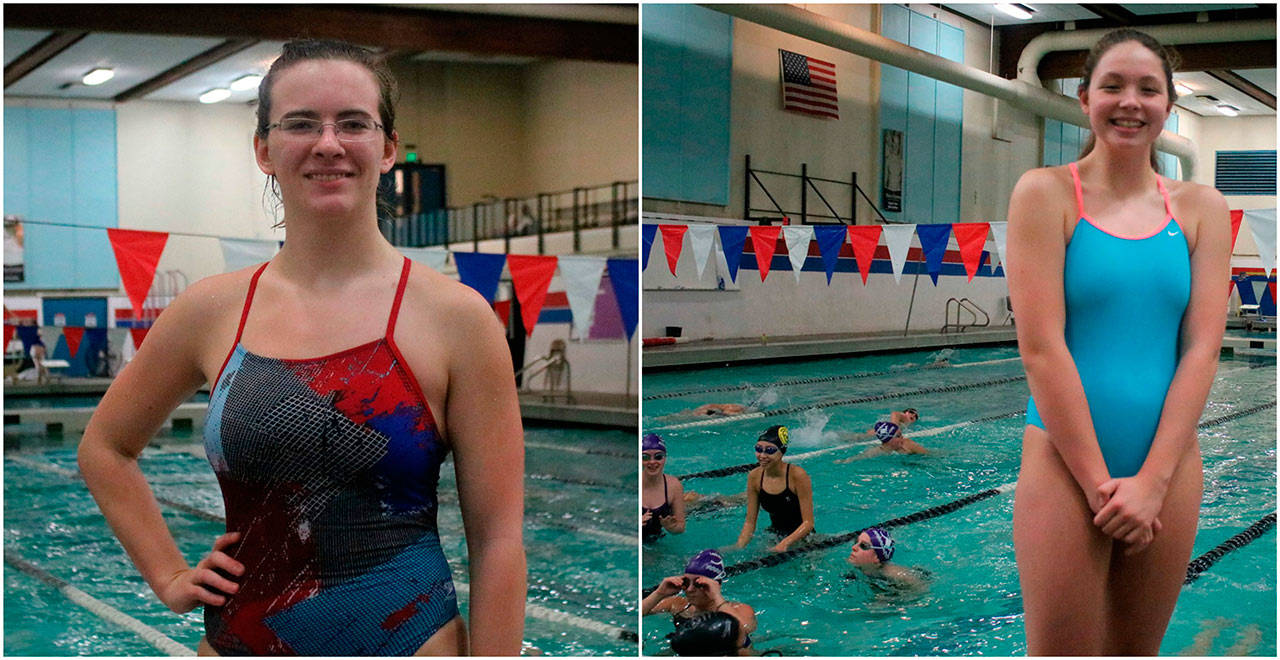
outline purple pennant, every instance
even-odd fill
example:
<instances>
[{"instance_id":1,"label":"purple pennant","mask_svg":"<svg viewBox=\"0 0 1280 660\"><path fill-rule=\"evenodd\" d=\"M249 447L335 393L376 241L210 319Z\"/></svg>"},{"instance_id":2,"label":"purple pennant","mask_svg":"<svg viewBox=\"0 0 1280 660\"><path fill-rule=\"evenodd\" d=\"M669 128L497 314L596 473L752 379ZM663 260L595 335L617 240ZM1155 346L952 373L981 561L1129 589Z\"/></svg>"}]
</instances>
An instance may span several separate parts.
<instances>
[{"instance_id":1,"label":"purple pennant","mask_svg":"<svg viewBox=\"0 0 1280 660\"><path fill-rule=\"evenodd\" d=\"M926 260L927 270L935 286L940 273L952 225L945 223L940 224L918 224L916 229Z\"/></svg>"},{"instance_id":2,"label":"purple pennant","mask_svg":"<svg viewBox=\"0 0 1280 660\"><path fill-rule=\"evenodd\" d=\"M468 252L453 252L458 272L460 281L476 290L492 305L495 297L503 268L506 262L506 255Z\"/></svg>"},{"instance_id":3,"label":"purple pennant","mask_svg":"<svg viewBox=\"0 0 1280 660\"><path fill-rule=\"evenodd\" d=\"M828 286L831 280L838 261L839 253L844 243L847 230L845 225L822 225L814 227L815 236L824 265Z\"/></svg>"},{"instance_id":4,"label":"purple pennant","mask_svg":"<svg viewBox=\"0 0 1280 660\"><path fill-rule=\"evenodd\" d=\"M720 225L718 230L723 251L730 273L731 281L735 282L749 228L745 226L736 226Z\"/></svg>"},{"instance_id":5,"label":"purple pennant","mask_svg":"<svg viewBox=\"0 0 1280 660\"><path fill-rule=\"evenodd\" d=\"M638 322L638 315L639 297L638 293L639 265L635 259L607 259L607 267L609 276L625 328L628 341L632 338Z\"/></svg>"},{"instance_id":6,"label":"purple pennant","mask_svg":"<svg viewBox=\"0 0 1280 660\"><path fill-rule=\"evenodd\" d=\"M642 268L647 268L647 265L657 230L657 225L650 224L646 224L642 226Z\"/></svg>"}]
</instances>

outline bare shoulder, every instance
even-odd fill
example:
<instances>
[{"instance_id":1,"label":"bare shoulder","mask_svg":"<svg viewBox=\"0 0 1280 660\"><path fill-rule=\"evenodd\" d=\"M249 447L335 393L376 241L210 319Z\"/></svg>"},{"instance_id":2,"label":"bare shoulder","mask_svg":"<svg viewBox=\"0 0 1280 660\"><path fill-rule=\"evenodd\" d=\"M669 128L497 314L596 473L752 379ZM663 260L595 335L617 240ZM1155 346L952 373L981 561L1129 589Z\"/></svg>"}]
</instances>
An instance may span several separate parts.
<instances>
[{"instance_id":1,"label":"bare shoulder","mask_svg":"<svg viewBox=\"0 0 1280 660\"><path fill-rule=\"evenodd\" d=\"M411 271L405 294L406 303L425 312L432 318L446 321L445 326L456 329L459 336L464 337L482 327L491 325L495 327L499 326L497 319L489 303L473 288L427 267L416 264Z\"/></svg>"},{"instance_id":2,"label":"bare shoulder","mask_svg":"<svg viewBox=\"0 0 1280 660\"><path fill-rule=\"evenodd\" d=\"M1217 220L1225 217L1229 210L1224 196L1215 188L1194 182L1170 180L1168 186L1171 205L1175 214L1180 220L1184 217L1188 218Z\"/></svg>"},{"instance_id":3,"label":"bare shoulder","mask_svg":"<svg viewBox=\"0 0 1280 660\"><path fill-rule=\"evenodd\" d=\"M1055 197L1070 200L1073 196L1073 187L1070 172L1067 166L1048 167L1036 168L1022 174L1015 185L1014 196L1042 196Z\"/></svg>"},{"instance_id":4,"label":"bare shoulder","mask_svg":"<svg viewBox=\"0 0 1280 660\"><path fill-rule=\"evenodd\" d=\"M806 470L802 467L791 462L792 477L806 481L809 481L810 478Z\"/></svg>"},{"instance_id":5,"label":"bare shoulder","mask_svg":"<svg viewBox=\"0 0 1280 660\"><path fill-rule=\"evenodd\" d=\"M1064 166L1031 169L1023 174L1014 187L1009 206L1009 220L1014 231L1023 226L1031 226L1045 228L1061 226L1075 211L1074 188L1069 169ZM1052 218L1055 222L1044 222Z\"/></svg>"},{"instance_id":6,"label":"bare shoulder","mask_svg":"<svg viewBox=\"0 0 1280 660\"><path fill-rule=\"evenodd\" d=\"M258 266L247 268L227 273L206 277L194 283L185 290L166 308L165 313L175 317L180 317L183 322L204 323L216 323L224 319L228 313L238 313L242 309L251 279Z\"/></svg>"},{"instance_id":7,"label":"bare shoulder","mask_svg":"<svg viewBox=\"0 0 1280 660\"><path fill-rule=\"evenodd\" d=\"M677 494L678 498L683 492L683 485L679 479L671 475L664 474L664 479L666 479L671 491Z\"/></svg>"}]
</instances>

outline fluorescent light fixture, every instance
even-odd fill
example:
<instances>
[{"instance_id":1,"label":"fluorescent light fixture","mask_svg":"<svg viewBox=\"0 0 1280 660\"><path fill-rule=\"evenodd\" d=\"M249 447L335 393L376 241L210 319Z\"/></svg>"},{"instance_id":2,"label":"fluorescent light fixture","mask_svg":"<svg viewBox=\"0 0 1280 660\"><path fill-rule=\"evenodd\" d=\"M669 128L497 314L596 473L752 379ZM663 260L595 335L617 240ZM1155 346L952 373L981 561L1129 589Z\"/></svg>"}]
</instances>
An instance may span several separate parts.
<instances>
[{"instance_id":1,"label":"fluorescent light fixture","mask_svg":"<svg viewBox=\"0 0 1280 660\"><path fill-rule=\"evenodd\" d=\"M1176 93L1180 96L1190 96L1195 94L1196 91L1182 81L1175 81L1174 85Z\"/></svg>"},{"instance_id":2,"label":"fluorescent light fixture","mask_svg":"<svg viewBox=\"0 0 1280 660\"><path fill-rule=\"evenodd\" d=\"M1226 103L1219 103L1217 106L1217 110L1222 114L1229 117L1234 117L1239 115L1239 109Z\"/></svg>"},{"instance_id":3,"label":"fluorescent light fixture","mask_svg":"<svg viewBox=\"0 0 1280 660\"><path fill-rule=\"evenodd\" d=\"M996 8L1007 15L1020 20L1027 20L1031 18L1033 14L1031 10L1023 5L1016 3L993 3Z\"/></svg>"},{"instance_id":4,"label":"fluorescent light fixture","mask_svg":"<svg viewBox=\"0 0 1280 660\"><path fill-rule=\"evenodd\" d=\"M115 72L110 68L96 68L85 74L82 80L83 84L91 86L104 83L113 78Z\"/></svg>"},{"instance_id":5,"label":"fluorescent light fixture","mask_svg":"<svg viewBox=\"0 0 1280 660\"><path fill-rule=\"evenodd\" d=\"M247 74L236 79L229 84L232 91L245 91L257 88L264 76L257 74Z\"/></svg>"},{"instance_id":6,"label":"fluorescent light fixture","mask_svg":"<svg viewBox=\"0 0 1280 660\"><path fill-rule=\"evenodd\" d=\"M199 100L201 103L210 104L219 102L229 98L231 94L230 90L223 88L215 88L207 91L200 95Z\"/></svg>"}]
</instances>

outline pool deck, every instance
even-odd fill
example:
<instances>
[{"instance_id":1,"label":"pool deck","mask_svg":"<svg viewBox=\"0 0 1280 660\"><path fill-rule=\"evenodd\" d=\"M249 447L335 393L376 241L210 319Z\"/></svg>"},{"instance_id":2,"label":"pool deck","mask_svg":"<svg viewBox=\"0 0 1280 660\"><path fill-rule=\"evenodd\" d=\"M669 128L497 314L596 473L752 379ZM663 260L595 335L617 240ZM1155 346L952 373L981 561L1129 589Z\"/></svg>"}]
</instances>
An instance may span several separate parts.
<instances>
[{"instance_id":1,"label":"pool deck","mask_svg":"<svg viewBox=\"0 0 1280 660\"><path fill-rule=\"evenodd\" d=\"M823 358L879 352L937 349L963 346L1012 344L1016 342L1016 330L1011 325L992 328L972 328L965 331L942 334L935 330L904 333L899 331L859 334L775 336L756 338L690 341L671 345L644 347L642 367L647 371L693 368L738 363Z\"/></svg>"}]
</instances>

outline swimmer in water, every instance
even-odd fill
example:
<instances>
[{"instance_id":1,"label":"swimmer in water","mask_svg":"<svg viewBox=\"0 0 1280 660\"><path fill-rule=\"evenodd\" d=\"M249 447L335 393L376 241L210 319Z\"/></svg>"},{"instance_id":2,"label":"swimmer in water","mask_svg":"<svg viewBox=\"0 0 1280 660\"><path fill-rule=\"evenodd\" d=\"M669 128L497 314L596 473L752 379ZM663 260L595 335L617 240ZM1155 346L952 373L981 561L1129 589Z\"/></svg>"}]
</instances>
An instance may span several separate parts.
<instances>
[{"instance_id":1,"label":"swimmer in water","mask_svg":"<svg viewBox=\"0 0 1280 660\"><path fill-rule=\"evenodd\" d=\"M670 635L673 650L679 655L715 656L720 655L752 655L750 634L756 631L757 623L754 609L748 604L728 600L722 595L721 585L725 577L723 560L719 552L708 548L690 559L685 568L684 574L666 577L654 591L644 598L641 608L642 616L661 613L671 613L676 631Z\"/></svg>"},{"instance_id":2,"label":"swimmer in water","mask_svg":"<svg viewBox=\"0 0 1280 660\"><path fill-rule=\"evenodd\" d=\"M886 585L901 589L917 590L925 587L925 582L915 570L889 562L895 553L895 544L888 531L880 527L870 527L860 533L846 560L874 583L884 586ZM856 573L850 576L856 578Z\"/></svg>"},{"instance_id":3,"label":"swimmer in water","mask_svg":"<svg viewBox=\"0 0 1280 660\"><path fill-rule=\"evenodd\" d=\"M928 450L916 442L902 435L902 431L919 419L919 412L914 408L906 408L900 411L892 411L887 421L883 420L878 422L866 432L845 437L846 441L864 440L873 437L880 441L880 445L871 447L856 456L834 461L838 463L847 463L852 461L890 453L911 454L927 454Z\"/></svg>"},{"instance_id":4,"label":"swimmer in water","mask_svg":"<svg viewBox=\"0 0 1280 660\"><path fill-rule=\"evenodd\" d=\"M642 464L643 470L642 493L642 541L652 542L663 536L665 532L673 534L683 533L685 529L685 503L687 499L679 479L664 473L667 454L664 440L656 434L645 434L642 443Z\"/></svg>"},{"instance_id":5,"label":"swimmer in water","mask_svg":"<svg viewBox=\"0 0 1280 660\"><path fill-rule=\"evenodd\" d=\"M772 426L759 436L755 444L755 453L759 466L749 471L747 487L747 511L744 523L735 547L744 548L754 533L760 508L769 513L771 524L769 530L783 538L770 549L774 552L782 552L814 530L813 493L810 477L802 467L786 463L783 459L789 440L789 433L786 426Z\"/></svg>"}]
</instances>

